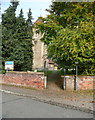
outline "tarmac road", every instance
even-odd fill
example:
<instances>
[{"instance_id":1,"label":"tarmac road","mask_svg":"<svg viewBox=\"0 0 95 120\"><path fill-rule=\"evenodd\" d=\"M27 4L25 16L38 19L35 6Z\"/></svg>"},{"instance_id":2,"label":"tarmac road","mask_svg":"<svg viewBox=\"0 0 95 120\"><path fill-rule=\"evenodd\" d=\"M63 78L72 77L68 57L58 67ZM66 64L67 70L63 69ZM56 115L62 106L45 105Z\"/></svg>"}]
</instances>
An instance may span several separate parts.
<instances>
[{"instance_id":1,"label":"tarmac road","mask_svg":"<svg viewBox=\"0 0 95 120\"><path fill-rule=\"evenodd\" d=\"M56 106L41 102L30 99L32 98L26 97L18 96L6 93L2 93L2 103L1 102L0 104L2 104L2 114L2 118L93 118L93 115L91 114L80 111L69 109L63 108Z\"/></svg>"}]
</instances>

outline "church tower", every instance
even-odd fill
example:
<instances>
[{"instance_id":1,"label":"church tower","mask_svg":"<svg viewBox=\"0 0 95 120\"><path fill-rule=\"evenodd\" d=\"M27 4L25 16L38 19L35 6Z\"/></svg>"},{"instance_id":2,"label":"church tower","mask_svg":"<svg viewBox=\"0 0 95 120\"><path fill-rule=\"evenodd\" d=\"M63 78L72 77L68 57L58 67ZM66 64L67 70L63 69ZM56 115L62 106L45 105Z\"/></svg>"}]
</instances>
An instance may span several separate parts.
<instances>
[{"instance_id":1,"label":"church tower","mask_svg":"<svg viewBox=\"0 0 95 120\"><path fill-rule=\"evenodd\" d=\"M33 67L34 71L35 69L39 70L43 70L46 66L47 68L47 57L46 59L47 50L46 46L40 39L42 38L42 34L38 33L40 34L36 33L36 29L34 27L33 29L33 34L34 32L33 39L33 45L34 43L33 50ZM36 24L42 22L41 17L39 17L34 24Z\"/></svg>"}]
</instances>

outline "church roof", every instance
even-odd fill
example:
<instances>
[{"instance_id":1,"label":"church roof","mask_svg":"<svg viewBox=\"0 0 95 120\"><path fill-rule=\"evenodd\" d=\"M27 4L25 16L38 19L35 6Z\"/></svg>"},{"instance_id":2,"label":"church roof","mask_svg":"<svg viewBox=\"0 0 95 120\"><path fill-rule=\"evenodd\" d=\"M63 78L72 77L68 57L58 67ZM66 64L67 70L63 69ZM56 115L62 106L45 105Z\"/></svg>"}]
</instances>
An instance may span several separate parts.
<instances>
[{"instance_id":1,"label":"church roof","mask_svg":"<svg viewBox=\"0 0 95 120\"><path fill-rule=\"evenodd\" d=\"M38 18L34 23L35 25L41 23L43 23L42 18L43 17L38 17Z\"/></svg>"}]
</instances>

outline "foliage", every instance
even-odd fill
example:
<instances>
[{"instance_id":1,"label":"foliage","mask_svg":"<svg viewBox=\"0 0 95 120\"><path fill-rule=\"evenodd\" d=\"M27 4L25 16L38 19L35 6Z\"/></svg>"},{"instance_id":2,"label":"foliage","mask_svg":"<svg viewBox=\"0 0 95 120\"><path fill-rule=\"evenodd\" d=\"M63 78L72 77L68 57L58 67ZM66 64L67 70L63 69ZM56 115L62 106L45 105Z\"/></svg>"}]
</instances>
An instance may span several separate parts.
<instances>
[{"instance_id":1,"label":"foliage","mask_svg":"<svg viewBox=\"0 0 95 120\"><path fill-rule=\"evenodd\" d=\"M1 70L0 73L1 74L5 74L7 72L5 70Z\"/></svg>"},{"instance_id":2,"label":"foliage","mask_svg":"<svg viewBox=\"0 0 95 120\"><path fill-rule=\"evenodd\" d=\"M23 13L23 12L22 8L18 17L15 16L16 9L18 5L18 2L11 2L12 4L5 12L2 16L2 37L3 45L2 43L3 47L2 52L3 62L6 61L14 61L15 66L15 70L21 71L32 70L32 62L33 56L32 45L33 47L32 42L32 21L31 23L32 16L32 12L28 18L29 20L30 18L31 26L28 24L27 25L27 20L25 20ZM29 11L30 13L30 10Z\"/></svg>"},{"instance_id":3,"label":"foliage","mask_svg":"<svg viewBox=\"0 0 95 120\"><path fill-rule=\"evenodd\" d=\"M69 68L71 68L75 67L75 62L77 61L79 62L78 67L79 65L79 71L80 73L89 74L94 74L95 72L95 68L94 70L95 64L95 25L94 27L95 14L94 12L95 2L62 2L64 3L57 2L53 2L50 9L48 10L47 11L51 14L41 20L43 20L43 23L38 25L39 30L44 34L42 40L43 41L48 45L48 57L49 57L61 67L69 66Z\"/></svg>"},{"instance_id":4,"label":"foliage","mask_svg":"<svg viewBox=\"0 0 95 120\"><path fill-rule=\"evenodd\" d=\"M95 28L94 29L93 22L85 23L82 22L80 25L80 29L79 27L76 31L76 29L73 29L71 32L71 29L66 28L61 30L61 31L58 32L56 39L53 39L51 44L48 47L49 54L55 61L60 59L59 64L61 64L60 66L65 64L65 65L73 67L74 66L76 61L80 62L79 63L79 67L81 68L80 70L84 71L83 67L84 68L88 70L90 74L93 70L94 72L95 59L94 61L95 55L95 41L94 43L95 39L94 32L93 32ZM90 64L92 66L89 66L89 62ZM53 52L53 56L52 54Z\"/></svg>"}]
</instances>

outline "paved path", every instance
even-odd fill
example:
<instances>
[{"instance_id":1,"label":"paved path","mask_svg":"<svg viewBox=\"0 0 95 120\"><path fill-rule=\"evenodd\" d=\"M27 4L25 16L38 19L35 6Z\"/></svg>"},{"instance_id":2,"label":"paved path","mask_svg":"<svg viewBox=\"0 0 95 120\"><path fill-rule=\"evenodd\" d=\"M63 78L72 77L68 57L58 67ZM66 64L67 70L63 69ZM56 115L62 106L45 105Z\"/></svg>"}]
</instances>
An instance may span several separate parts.
<instances>
[{"instance_id":1,"label":"paved path","mask_svg":"<svg viewBox=\"0 0 95 120\"><path fill-rule=\"evenodd\" d=\"M4 93L2 95L2 104L3 112L2 110L3 116L3 118L92 118L93 116L94 115L83 112L75 110L74 110L63 108L56 106L45 103L44 103L37 101L30 99L32 98L26 97L18 96L10 94Z\"/></svg>"}]
</instances>

